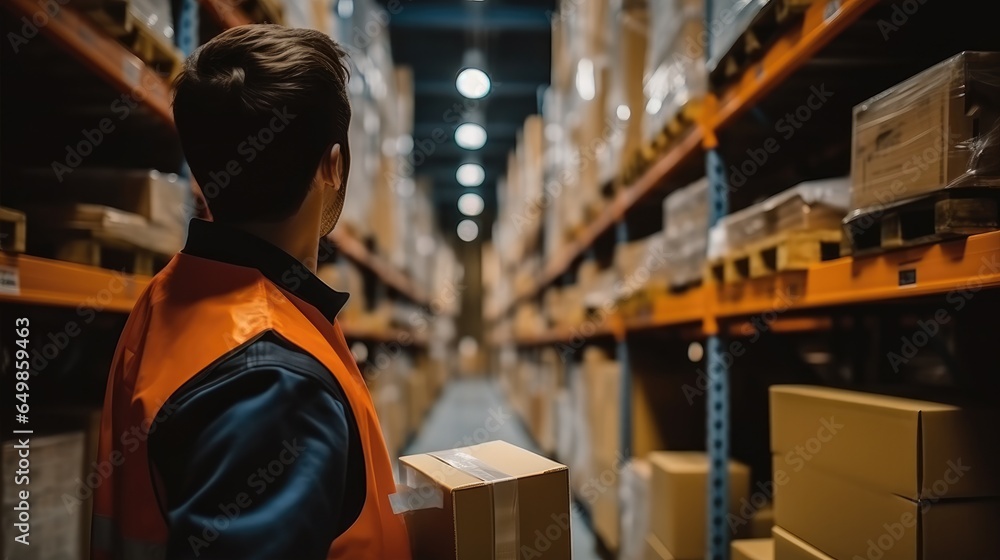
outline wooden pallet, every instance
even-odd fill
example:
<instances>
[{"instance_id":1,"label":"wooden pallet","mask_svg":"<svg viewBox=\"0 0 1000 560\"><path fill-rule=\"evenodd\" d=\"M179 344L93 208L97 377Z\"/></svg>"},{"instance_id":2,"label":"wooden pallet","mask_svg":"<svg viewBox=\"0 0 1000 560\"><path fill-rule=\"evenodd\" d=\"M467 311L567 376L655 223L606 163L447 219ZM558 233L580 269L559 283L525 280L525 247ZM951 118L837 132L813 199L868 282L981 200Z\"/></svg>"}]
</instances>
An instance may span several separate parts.
<instances>
[{"instance_id":1,"label":"wooden pallet","mask_svg":"<svg viewBox=\"0 0 1000 560\"><path fill-rule=\"evenodd\" d=\"M161 73L171 78L177 75L183 66L184 57L174 43L152 28L141 18L131 12L128 0L75 0L78 8L86 12L91 19L125 46L146 64Z\"/></svg>"},{"instance_id":2,"label":"wooden pallet","mask_svg":"<svg viewBox=\"0 0 1000 560\"><path fill-rule=\"evenodd\" d=\"M710 79L715 86L719 86L743 74L744 70L763 55L767 49L782 33L788 26L797 21L814 0L770 0L736 40L728 52L721 60L711 74Z\"/></svg>"},{"instance_id":3,"label":"wooden pallet","mask_svg":"<svg viewBox=\"0 0 1000 560\"><path fill-rule=\"evenodd\" d=\"M7 252L20 253L24 253L26 245L26 217L24 213L20 211L4 207L0 207L0 250Z\"/></svg>"},{"instance_id":4,"label":"wooden pallet","mask_svg":"<svg viewBox=\"0 0 1000 560\"><path fill-rule=\"evenodd\" d=\"M939 242L945 240L993 231L1000 228L1000 216L997 211L1000 206L1000 189L960 188L946 190L887 209L878 209L852 218L845 226L846 247L854 255L878 253L890 250Z\"/></svg>"},{"instance_id":5,"label":"wooden pallet","mask_svg":"<svg viewBox=\"0 0 1000 560\"><path fill-rule=\"evenodd\" d=\"M780 232L736 250L721 258L713 260L708 264L709 272L717 283L729 283L772 275L781 272L806 269L817 262L839 258L842 233L839 229Z\"/></svg>"},{"instance_id":6,"label":"wooden pallet","mask_svg":"<svg viewBox=\"0 0 1000 560\"><path fill-rule=\"evenodd\" d=\"M83 264L145 275L153 274L159 265L166 263L181 247L183 241L177 232L172 233L149 223L144 217L105 206L89 204L77 204L51 207L31 207L27 209L32 219L32 254ZM44 217L36 221L35 216Z\"/></svg>"},{"instance_id":7,"label":"wooden pallet","mask_svg":"<svg viewBox=\"0 0 1000 560\"><path fill-rule=\"evenodd\" d=\"M626 154L627 162L624 168L623 181L625 185L631 184L641 176L651 164L655 162L665 153L694 126L701 113L702 105L701 100L692 100L683 106L679 112L667 123L656 137L631 154Z\"/></svg>"},{"instance_id":8,"label":"wooden pallet","mask_svg":"<svg viewBox=\"0 0 1000 560\"><path fill-rule=\"evenodd\" d=\"M178 48L156 32L144 24L138 23L134 25L132 34L120 39L133 53L149 66L172 79L181 71L184 61L184 57Z\"/></svg>"},{"instance_id":9,"label":"wooden pallet","mask_svg":"<svg viewBox=\"0 0 1000 560\"><path fill-rule=\"evenodd\" d=\"M159 258L151 252L133 247L123 247L119 244L113 243L109 244L104 240L96 238L69 239L58 244L55 249L54 257L59 260L126 272L138 275L152 275L156 272L158 264L162 264L164 258Z\"/></svg>"}]
</instances>

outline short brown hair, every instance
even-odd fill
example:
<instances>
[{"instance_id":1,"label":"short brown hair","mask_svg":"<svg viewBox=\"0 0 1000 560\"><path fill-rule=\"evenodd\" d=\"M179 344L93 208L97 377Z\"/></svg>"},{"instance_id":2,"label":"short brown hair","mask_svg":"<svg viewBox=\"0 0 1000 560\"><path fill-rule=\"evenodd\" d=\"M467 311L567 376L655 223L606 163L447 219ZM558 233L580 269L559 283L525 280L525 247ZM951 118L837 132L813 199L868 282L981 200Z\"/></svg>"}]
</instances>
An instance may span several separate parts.
<instances>
[{"instance_id":1,"label":"short brown hair","mask_svg":"<svg viewBox=\"0 0 1000 560\"><path fill-rule=\"evenodd\" d=\"M351 111L347 88L350 71L346 52L329 37L318 31L271 25L247 25L228 29L199 48L189 57L175 83L174 116L184 153L192 172L204 192L210 210L215 220L234 223L283 220L299 210L324 154L339 142L343 157L345 183L350 164L348 133Z\"/></svg>"}]
</instances>

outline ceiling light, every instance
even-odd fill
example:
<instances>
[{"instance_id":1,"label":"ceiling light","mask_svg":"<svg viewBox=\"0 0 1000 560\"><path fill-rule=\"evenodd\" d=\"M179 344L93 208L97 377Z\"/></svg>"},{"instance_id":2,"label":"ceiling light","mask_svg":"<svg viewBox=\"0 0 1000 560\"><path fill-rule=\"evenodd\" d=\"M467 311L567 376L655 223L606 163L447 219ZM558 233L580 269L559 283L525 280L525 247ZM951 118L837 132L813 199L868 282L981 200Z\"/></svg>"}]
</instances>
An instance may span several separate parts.
<instances>
[{"instance_id":1,"label":"ceiling light","mask_svg":"<svg viewBox=\"0 0 1000 560\"><path fill-rule=\"evenodd\" d=\"M462 186L469 187L478 187L485 181L485 171L481 165L474 163L461 164L456 173L456 179Z\"/></svg>"},{"instance_id":2,"label":"ceiling light","mask_svg":"<svg viewBox=\"0 0 1000 560\"><path fill-rule=\"evenodd\" d=\"M471 242L477 238L479 231L477 224L471 220L462 220L457 227L457 234L460 239L466 242Z\"/></svg>"},{"instance_id":3,"label":"ceiling light","mask_svg":"<svg viewBox=\"0 0 1000 560\"><path fill-rule=\"evenodd\" d=\"M579 61L576 76L576 87L579 94L582 99L588 101L593 100L596 94L596 86L593 61L585 58Z\"/></svg>"},{"instance_id":4,"label":"ceiling light","mask_svg":"<svg viewBox=\"0 0 1000 560\"><path fill-rule=\"evenodd\" d=\"M463 215L470 216L478 216L484 210L485 204L484 199L479 195L475 193L465 193L458 198L458 208Z\"/></svg>"},{"instance_id":5,"label":"ceiling light","mask_svg":"<svg viewBox=\"0 0 1000 560\"><path fill-rule=\"evenodd\" d=\"M491 81L488 75L480 69L474 68L466 68L459 73L456 80L456 86L459 92L464 96L470 99L479 99L484 97L490 92L491 86Z\"/></svg>"},{"instance_id":6,"label":"ceiling light","mask_svg":"<svg viewBox=\"0 0 1000 560\"><path fill-rule=\"evenodd\" d=\"M338 2L337 9L338 15L342 18L347 19L351 18L354 12L354 4L353 0L341 0Z\"/></svg>"},{"instance_id":7,"label":"ceiling light","mask_svg":"<svg viewBox=\"0 0 1000 560\"><path fill-rule=\"evenodd\" d=\"M463 123L455 130L455 142L462 148L470 150L477 150L483 147L487 140L487 132L481 125L474 123Z\"/></svg>"},{"instance_id":8,"label":"ceiling light","mask_svg":"<svg viewBox=\"0 0 1000 560\"><path fill-rule=\"evenodd\" d=\"M631 114L630 108L626 105L622 104L617 107L616 112L618 119L622 121L626 121L630 118Z\"/></svg>"},{"instance_id":9,"label":"ceiling light","mask_svg":"<svg viewBox=\"0 0 1000 560\"><path fill-rule=\"evenodd\" d=\"M396 144L397 155L409 155L412 151L414 142L412 136L404 134L397 137Z\"/></svg>"}]
</instances>

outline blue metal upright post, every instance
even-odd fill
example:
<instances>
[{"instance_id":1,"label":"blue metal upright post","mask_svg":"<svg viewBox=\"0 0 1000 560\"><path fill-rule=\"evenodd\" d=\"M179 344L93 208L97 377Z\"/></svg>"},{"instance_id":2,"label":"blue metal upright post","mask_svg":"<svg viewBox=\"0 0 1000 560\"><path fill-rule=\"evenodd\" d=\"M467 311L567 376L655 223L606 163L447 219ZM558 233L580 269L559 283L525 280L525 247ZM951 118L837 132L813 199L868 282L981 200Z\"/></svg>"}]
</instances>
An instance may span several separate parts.
<instances>
[{"instance_id":1,"label":"blue metal upright post","mask_svg":"<svg viewBox=\"0 0 1000 560\"><path fill-rule=\"evenodd\" d=\"M178 19L178 27L176 31L176 39L177 45L186 58L198 47L199 9L199 5L198 0L182 0L180 15Z\"/></svg>"},{"instance_id":2,"label":"blue metal upright post","mask_svg":"<svg viewBox=\"0 0 1000 560\"><path fill-rule=\"evenodd\" d=\"M620 400L620 447L621 457L627 461L632 455L632 395L631 372L628 347L623 335L616 343L616 357L621 369ZM622 220L616 224L616 244L621 245L628 242L628 231L626 222Z\"/></svg>"},{"instance_id":3,"label":"blue metal upright post","mask_svg":"<svg viewBox=\"0 0 1000 560\"><path fill-rule=\"evenodd\" d=\"M708 491L708 527L707 558L714 560L728 560L730 533L727 525L729 486L728 468L729 452L729 378L728 365L724 358L724 344L719 334L713 334L707 340L707 367L708 373L707 396L707 445L710 462L710 471ZM728 211L728 183L722 158L716 149L707 152L706 169L709 185L709 225L714 226Z\"/></svg>"}]
</instances>

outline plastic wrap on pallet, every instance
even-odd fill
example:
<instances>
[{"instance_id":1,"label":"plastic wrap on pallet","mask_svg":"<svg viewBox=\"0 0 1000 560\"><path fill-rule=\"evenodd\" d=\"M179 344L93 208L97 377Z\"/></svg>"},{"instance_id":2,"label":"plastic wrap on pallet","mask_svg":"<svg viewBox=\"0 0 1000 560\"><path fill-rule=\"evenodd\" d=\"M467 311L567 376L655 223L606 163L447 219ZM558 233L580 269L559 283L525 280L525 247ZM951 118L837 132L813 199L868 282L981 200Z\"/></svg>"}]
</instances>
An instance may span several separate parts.
<instances>
[{"instance_id":1,"label":"plastic wrap on pallet","mask_svg":"<svg viewBox=\"0 0 1000 560\"><path fill-rule=\"evenodd\" d=\"M851 182L846 178L834 178L803 183L725 217L720 222L726 230L727 245L723 252L738 249L776 233L793 231L827 229L838 229L847 210Z\"/></svg>"},{"instance_id":2,"label":"plastic wrap on pallet","mask_svg":"<svg viewBox=\"0 0 1000 560\"><path fill-rule=\"evenodd\" d=\"M608 136L608 147L599 163L601 167L600 175L605 181L620 174L631 155L641 145L643 129L644 102L643 83L644 65L649 33L647 10L644 3L639 4L625 0L612 0L609 12L609 55L611 62L608 89L605 101L605 123L611 125L613 133Z\"/></svg>"},{"instance_id":3,"label":"plastic wrap on pallet","mask_svg":"<svg viewBox=\"0 0 1000 560\"><path fill-rule=\"evenodd\" d=\"M651 4L649 14L649 41L644 79L645 111L643 127L645 131L644 136L647 141L652 141L686 104L705 95L708 89L708 76L705 64L703 37L705 12L703 0L669 0Z\"/></svg>"},{"instance_id":4,"label":"plastic wrap on pallet","mask_svg":"<svg viewBox=\"0 0 1000 560\"><path fill-rule=\"evenodd\" d=\"M149 29L153 31L160 37L166 40L167 44L174 45L174 39L173 14L170 0L131 0L128 4L129 13Z\"/></svg>"},{"instance_id":5,"label":"plastic wrap on pallet","mask_svg":"<svg viewBox=\"0 0 1000 560\"><path fill-rule=\"evenodd\" d=\"M709 5L709 11L707 20L709 36L708 45L708 61L707 65L709 72L714 72L725 56L733 47L738 39L748 28L769 3L776 0L710 0Z\"/></svg>"},{"instance_id":6,"label":"plastic wrap on pallet","mask_svg":"<svg viewBox=\"0 0 1000 560\"><path fill-rule=\"evenodd\" d=\"M707 249L706 250L706 256L708 260L715 260L724 257L728 250L727 230L724 221L720 221L709 229Z\"/></svg>"},{"instance_id":7,"label":"plastic wrap on pallet","mask_svg":"<svg viewBox=\"0 0 1000 560\"><path fill-rule=\"evenodd\" d=\"M1000 53L963 52L928 69L855 107L852 162L851 212L848 219L944 189L968 187L1000 187Z\"/></svg>"},{"instance_id":8,"label":"plastic wrap on pallet","mask_svg":"<svg viewBox=\"0 0 1000 560\"><path fill-rule=\"evenodd\" d=\"M703 273L708 237L708 180L703 178L670 194L664 201L664 245L663 250L669 262L668 269L670 286L678 287L690 284L700 279Z\"/></svg>"},{"instance_id":9,"label":"plastic wrap on pallet","mask_svg":"<svg viewBox=\"0 0 1000 560\"><path fill-rule=\"evenodd\" d=\"M842 220L849 206L850 192L850 179L846 177L805 182L765 200L763 204L764 210L768 215L769 227L772 233L794 231L828 229L839 229Z\"/></svg>"}]
</instances>

